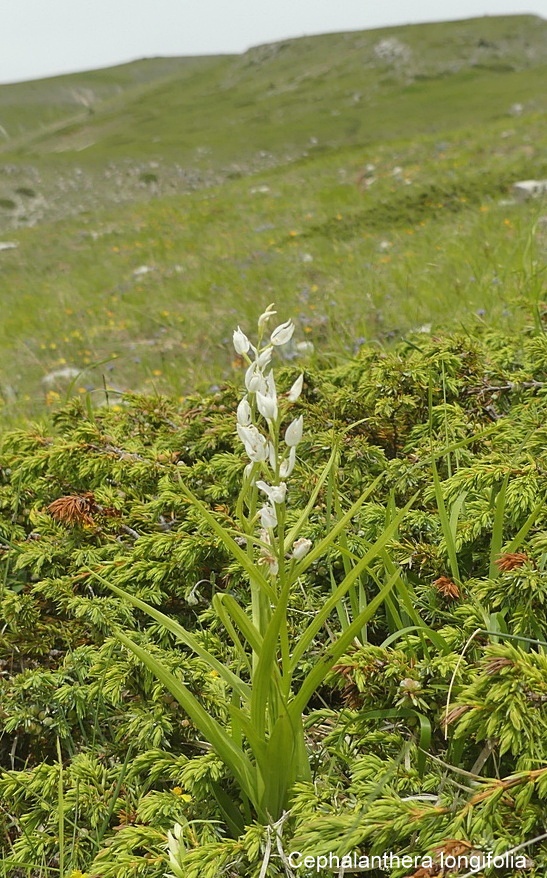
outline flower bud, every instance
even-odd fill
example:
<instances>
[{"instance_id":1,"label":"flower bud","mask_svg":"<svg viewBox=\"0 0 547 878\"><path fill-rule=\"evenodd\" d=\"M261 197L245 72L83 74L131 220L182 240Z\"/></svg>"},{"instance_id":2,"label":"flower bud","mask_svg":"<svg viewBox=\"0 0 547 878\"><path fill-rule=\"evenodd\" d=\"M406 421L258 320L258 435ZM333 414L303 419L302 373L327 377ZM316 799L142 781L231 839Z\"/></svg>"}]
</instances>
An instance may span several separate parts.
<instances>
[{"instance_id":1,"label":"flower bud","mask_svg":"<svg viewBox=\"0 0 547 878\"><path fill-rule=\"evenodd\" d=\"M258 356L256 360L257 365L261 370L270 363L273 353L273 349L271 345L268 345Z\"/></svg>"},{"instance_id":2,"label":"flower bud","mask_svg":"<svg viewBox=\"0 0 547 878\"><path fill-rule=\"evenodd\" d=\"M291 387L287 395L288 401L292 403L296 402L300 396L303 388L303 381L304 377L303 372L296 380Z\"/></svg>"},{"instance_id":3,"label":"flower bud","mask_svg":"<svg viewBox=\"0 0 547 878\"><path fill-rule=\"evenodd\" d=\"M311 549L312 545L312 541L305 538L301 538L294 542L293 547L292 557L298 561L305 557Z\"/></svg>"},{"instance_id":4,"label":"flower bud","mask_svg":"<svg viewBox=\"0 0 547 878\"><path fill-rule=\"evenodd\" d=\"M271 317L277 314L277 311L273 310L274 306L274 303L269 304L266 309L266 310L262 313L258 319L258 324L259 330L263 328L269 319Z\"/></svg>"},{"instance_id":5,"label":"flower bud","mask_svg":"<svg viewBox=\"0 0 547 878\"><path fill-rule=\"evenodd\" d=\"M237 423L245 427L250 425L251 421L251 410L250 406L246 397L245 396L240 402L237 408Z\"/></svg>"},{"instance_id":6,"label":"flower bud","mask_svg":"<svg viewBox=\"0 0 547 878\"><path fill-rule=\"evenodd\" d=\"M294 323L290 320L278 326L272 333L270 338L271 344L277 346L286 344L292 337L295 329Z\"/></svg>"},{"instance_id":7,"label":"flower bud","mask_svg":"<svg viewBox=\"0 0 547 878\"><path fill-rule=\"evenodd\" d=\"M303 432L303 416L300 417L292 421L285 433L285 441L288 446L294 446L298 445L302 438Z\"/></svg>"},{"instance_id":8,"label":"flower bud","mask_svg":"<svg viewBox=\"0 0 547 878\"><path fill-rule=\"evenodd\" d=\"M241 355L247 353L251 345L250 341L247 337L238 326L237 330L233 331L233 343L236 353Z\"/></svg>"}]
</instances>

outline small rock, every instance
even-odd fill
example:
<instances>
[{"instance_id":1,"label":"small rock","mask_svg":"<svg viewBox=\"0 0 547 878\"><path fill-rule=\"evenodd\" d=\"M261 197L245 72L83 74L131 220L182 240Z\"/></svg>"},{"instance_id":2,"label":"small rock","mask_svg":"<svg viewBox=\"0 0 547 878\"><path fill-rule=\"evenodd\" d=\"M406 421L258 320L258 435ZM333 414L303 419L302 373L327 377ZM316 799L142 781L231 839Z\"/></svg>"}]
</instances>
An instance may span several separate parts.
<instances>
[{"instance_id":1,"label":"small rock","mask_svg":"<svg viewBox=\"0 0 547 878\"><path fill-rule=\"evenodd\" d=\"M525 201L531 198L537 198L543 195L547 194L547 180L527 180L515 183L512 188L513 195L515 196L518 201Z\"/></svg>"},{"instance_id":2,"label":"small rock","mask_svg":"<svg viewBox=\"0 0 547 878\"><path fill-rule=\"evenodd\" d=\"M251 188L250 191L251 194L262 194L269 193L270 191L270 187L263 185L264 186L259 186Z\"/></svg>"},{"instance_id":3,"label":"small rock","mask_svg":"<svg viewBox=\"0 0 547 878\"><path fill-rule=\"evenodd\" d=\"M43 387L51 387L60 382L68 382L76 378L81 374L81 370L71 367L66 367L62 369L55 370L47 374L42 380Z\"/></svg>"},{"instance_id":4,"label":"small rock","mask_svg":"<svg viewBox=\"0 0 547 878\"><path fill-rule=\"evenodd\" d=\"M137 277L145 275L150 272L154 271L154 268L146 265L142 265L134 270L133 273L133 277Z\"/></svg>"},{"instance_id":5,"label":"small rock","mask_svg":"<svg viewBox=\"0 0 547 878\"><path fill-rule=\"evenodd\" d=\"M301 256L301 261L304 263L309 263L313 262L313 257L311 254L307 253L303 253Z\"/></svg>"},{"instance_id":6,"label":"small rock","mask_svg":"<svg viewBox=\"0 0 547 878\"><path fill-rule=\"evenodd\" d=\"M18 243L16 242L1 242L0 240L0 251L16 249L18 247Z\"/></svg>"}]
</instances>

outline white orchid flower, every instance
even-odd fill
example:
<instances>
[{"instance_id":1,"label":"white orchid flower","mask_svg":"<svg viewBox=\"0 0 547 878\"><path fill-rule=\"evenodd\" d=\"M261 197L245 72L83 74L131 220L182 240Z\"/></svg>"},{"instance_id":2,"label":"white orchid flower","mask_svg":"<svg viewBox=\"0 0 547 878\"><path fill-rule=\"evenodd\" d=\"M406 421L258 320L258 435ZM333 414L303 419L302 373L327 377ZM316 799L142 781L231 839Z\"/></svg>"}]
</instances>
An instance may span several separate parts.
<instances>
[{"instance_id":1,"label":"white orchid flower","mask_svg":"<svg viewBox=\"0 0 547 878\"><path fill-rule=\"evenodd\" d=\"M295 324L290 320L278 326L272 333L270 339L271 344L275 346L284 345L292 338L295 328Z\"/></svg>"},{"instance_id":2,"label":"white orchid flower","mask_svg":"<svg viewBox=\"0 0 547 878\"><path fill-rule=\"evenodd\" d=\"M245 427L250 426L252 417L251 408L246 397L244 397L240 402L237 408L237 423L242 426Z\"/></svg>"},{"instance_id":3,"label":"white orchid flower","mask_svg":"<svg viewBox=\"0 0 547 878\"><path fill-rule=\"evenodd\" d=\"M277 515L274 507L268 505L264 505L260 510L259 515L260 515L261 527L264 529L271 528L275 528L277 525Z\"/></svg>"},{"instance_id":4,"label":"white orchid flower","mask_svg":"<svg viewBox=\"0 0 547 878\"><path fill-rule=\"evenodd\" d=\"M261 462L267 460L268 456L268 442L266 439L254 425L244 426L237 424L237 432L239 437L244 444L246 452L251 461L256 462Z\"/></svg>"},{"instance_id":5,"label":"white orchid flower","mask_svg":"<svg viewBox=\"0 0 547 878\"><path fill-rule=\"evenodd\" d=\"M298 445L302 438L303 432L303 416L300 417L292 421L285 433L285 442L289 447Z\"/></svg>"},{"instance_id":6,"label":"white orchid flower","mask_svg":"<svg viewBox=\"0 0 547 878\"><path fill-rule=\"evenodd\" d=\"M251 344L248 338L239 327L233 333L233 343L236 353L240 355L246 354L249 350L251 346Z\"/></svg>"},{"instance_id":7,"label":"white orchid flower","mask_svg":"<svg viewBox=\"0 0 547 878\"><path fill-rule=\"evenodd\" d=\"M261 370L270 363L273 353L273 347L269 344L258 356L256 360L257 365Z\"/></svg>"},{"instance_id":8,"label":"white orchid flower","mask_svg":"<svg viewBox=\"0 0 547 878\"><path fill-rule=\"evenodd\" d=\"M300 396L303 388L303 381L304 377L303 372L296 380L291 387L287 395L288 401L292 403L296 402Z\"/></svg>"},{"instance_id":9,"label":"white orchid flower","mask_svg":"<svg viewBox=\"0 0 547 878\"><path fill-rule=\"evenodd\" d=\"M282 504L285 500L287 487L285 482L281 482L279 485L271 486L261 480L256 482L256 486L268 496L270 503L275 504Z\"/></svg>"},{"instance_id":10,"label":"white orchid flower","mask_svg":"<svg viewBox=\"0 0 547 878\"><path fill-rule=\"evenodd\" d=\"M293 547L292 557L298 561L305 557L311 549L312 545L312 541L305 538L301 538L294 542Z\"/></svg>"},{"instance_id":11,"label":"white orchid flower","mask_svg":"<svg viewBox=\"0 0 547 878\"><path fill-rule=\"evenodd\" d=\"M258 367L256 361L253 361L246 371L245 378L245 384L248 392L253 393L259 390L264 393L267 392L267 387L265 379L262 373Z\"/></svg>"},{"instance_id":12,"label":"white orchid flower","mask_svg":"<svg viewBox=\"0 0 547 878\"><path fill-rule=\"evenodd\" d=\"M295 465L296 459L296 446L291 446L289 453L289 457L281 462L279 469L279 473L280 477L284 479L289 477L292 473Z\"/></svg>"},{"instance_id":13,"label":"white orchid flower","mask_svg":"<svg viewBox=\"0 0 547 878\"><path fill-rule=\"evenodd\" d=\"M258 390L256 394L257 407L261 415L270 421L276 421L278 416L278 408L276 396L265 395Z\"/></svg>"}]
</instances>

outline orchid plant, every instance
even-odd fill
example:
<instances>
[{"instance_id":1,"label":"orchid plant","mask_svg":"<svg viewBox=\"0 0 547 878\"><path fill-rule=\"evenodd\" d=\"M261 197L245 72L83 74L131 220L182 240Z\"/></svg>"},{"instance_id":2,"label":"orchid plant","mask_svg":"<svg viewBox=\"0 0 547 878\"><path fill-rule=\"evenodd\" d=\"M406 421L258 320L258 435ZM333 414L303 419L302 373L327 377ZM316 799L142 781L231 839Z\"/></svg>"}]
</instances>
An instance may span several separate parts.
<instances>
[{"instance_id":1,"label":"orchid plant","mask_svg":"<svg viewBox=\"0 0 547 878\"><path fill-rule=\"evenodd\" d=\"M337 451L333 450L307 503L288 527L286 513L289 491L304 433L303 414L291 418L290 409L299 401L304 385L303 374L298 376L287 393L278 394L273 366L276 349L290 341L296 328L290 319L270 331L267 327L276 313L271 304L259 318L256 346L238 326L233 336L234 349L246 363L245 391L237 407L235 428L247 459L236 511L238 528L230 531L181 480L181 490L243 570L249 582L249 601L241 603L228 593L215 594L212 606L234 645L237 671L223 664L194 634L169 617L96 574L111 590L155 619L210 666L224 682L231 721L227 728L210 716L193 693L151 654L118 629L116 636L166 686L225 765L239 792L235 797L219 786L217 800L229 831L237 837L254 818L269 826L285 812L294 782L312 778L302 718L309 701L330 670L389 595L398 577L398 570L334 640L324 647L315 639L339 603L376 558L382 554L408 507L395 514L379 539L366 550L326 598L320 610L292 640L288 620L291 596L311 568L331 547L339 545L353 517L378 484L378 480L370 483L360 498L338 519L323 538L314 544L305 535L308 520L334 467ZM184 842L181 832L169 839L172 870L180 876ZM312 647L316 655L311 669L303 672L302 661Z\"/></svg>"}]
</instances>

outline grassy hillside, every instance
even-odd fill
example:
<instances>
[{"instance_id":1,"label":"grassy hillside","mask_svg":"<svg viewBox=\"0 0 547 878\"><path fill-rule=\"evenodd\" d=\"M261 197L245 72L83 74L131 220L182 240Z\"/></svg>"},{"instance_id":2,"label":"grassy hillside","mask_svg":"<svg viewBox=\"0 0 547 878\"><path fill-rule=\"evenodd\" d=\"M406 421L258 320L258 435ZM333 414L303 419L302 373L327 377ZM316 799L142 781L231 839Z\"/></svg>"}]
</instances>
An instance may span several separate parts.
<instances>
[{"instance_id":1,"label":"grassy hillside","mask_svg":"<svg viewBox=\"0 0 547 878\"><path fill-rule=\"evenodd\" d=\"M547 68L547 22L525 16L395 28L300 39L259 47L237 58L171 61L167 81L153 81L158 75L157 62L133 65L49 82L54 93L61 83L73 89L86 87L97 92L98 101L90 118L37 137L20 149L22 155L63 152L65 160L73 153L85 151L84 162L121 157L176 157L186 160L195 158L195 149L206 149L211 165L247 158L261 150L281 155L303 146L312 138L323 144L373 142L401 136L403 119L407 136L464 124L479 113L484 122L506 112L513 101L521 101L537 111L546 107L541 79ZM137 94L122 94L120 100L101 105L101 87L119 91L121 77L126 85L140 76L148 85Z\"/></svg>"},{"instance_id":2,"label":"grassy hillside","mask_svg":"<svg viewBox=\"0 0 547 878\"><path fill-rule=\"evenodd\" d=\"M32 134L6 143L0 158L0 227L2 238L19 246L0 252L2 315L0 366L5 417L36 412L75 391L97 402L126 389L187 392L197 385L205 388L234 373L229 341L233 321L252 320L271 299L299 314L300 342L310 342L325 355L348 356L368 338L384 343L420 325L530 320L540 300L546 231L540 202L513 203L510 186L518 179L547 176L544 72L547 61L547 23L528 15L308 38L253 49L241 57L149 60L102 71L7 87L24 121L34 89L43 105L61 113L60 93L89 87L102 97L84 117L45 131L41 119Z\"/></svg>"},{"instance_id":3,"label":"grassy hillside","mask_svg":"<svg viewBox=\"0 0 547 878\"><path fill-rule=\"evenodd\" d=\"M67 118L91 115L99 108L118 98L121 103L137 96L148 88L174 77L180 82L196 71L205 71L209 66L218 64L218 58L197 57L193 58L158 58L144 59L114 67L0 86L0 106L1 144L9 149L31 132L55 132L56 126L67 124Z\"/></svg>"}]
</instances>

